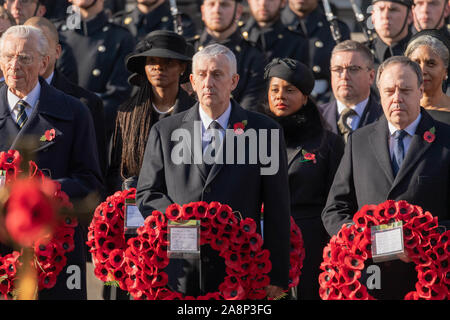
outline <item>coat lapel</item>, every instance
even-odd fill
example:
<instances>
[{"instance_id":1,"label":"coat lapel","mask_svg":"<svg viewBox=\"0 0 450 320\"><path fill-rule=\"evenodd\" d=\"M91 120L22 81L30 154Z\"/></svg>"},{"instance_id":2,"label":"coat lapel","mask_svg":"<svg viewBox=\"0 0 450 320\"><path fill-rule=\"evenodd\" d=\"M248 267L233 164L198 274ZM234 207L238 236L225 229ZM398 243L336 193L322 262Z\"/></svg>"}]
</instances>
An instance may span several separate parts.
<instances>
[{"instance_id":1,"label":"coat lapel","mask_svg":"<svg viewBox=\"0 0 450 320\"><path fill-rule=\"evenodd\" d=\"M218 159L223 159L222 163L215 163L212 167L207 178L206 182L205 187L213 181L214 179L223 168L226 161L226 154L225 150L226 146L227 133L226 133L218 153ZM227 131L229 135L233 129L234 124L240 122L244 121L248 121L247 114L243 108L239 106L236 102L232 100L232 108L228 124ZM249 125L247 122L247 126ZM232 133L230 137L233 135Z\"/></svg>"},{"instance_id":2,"label":"coat lapel","mask_svg":"<svg viewBox=\"0 0 450 320\"><path fill-rule=\"evenodd\" d=\"M59 138L63 133L55 127L50 119L54 118L61 120L71 121L73 117L71 110L67 109L63 103L56 105L55 106L54 101L61 101L62 99L56 95L57 91L49 86L43 79L40 78L41 90L39 99L37 103L23 128L18 132L11 146L11 149L19 148L26 138L27 137L34 137L33 142L32 151L37 152L49 147L57 142ZM40 137L45 137L45 131L55 129L55 138L48 140Z\"/></svg>"},{"instance_id":3,"label":"coat lapel","mask_svg":"<svg viewBox=\"0 0 450 320\"><path fill-rule=\"evenodd\" d=\"M199 107L199 103L197 103L189 109L183 119L182 124L180 128L188 131L192 141L185 141L187 147L190 153L191 163L198 168L201 177L204 183L207 177L206 170L203 164L202 157L201 132L196 125L198 122L201 126L201 121L198 109Z\"/></svg>"},{"instance_id":4,"label":"coat lapel","mask_svg":"<svg viewBox=\"0 0 450 320\"><path fill-rule=\"evenodd\" d=\"M14 139L20 130L12 118L8 104L7 97L7 86L5 85L0 88L0 147L0 151L7 151L11 149L11 145Z\"/></svg>"},{"instance_id":5,"label":"coat lapel","mask_svg":"<svg viewBox=\"0 0 450 320\"><path fill-rule=\"evenodd\" d=\"M377 123L369 137L369 140L372 147L376 159L388 179L390 184L392 185L394 178L391 161L388 142L389 141L387 120L384 117L377 122Z\"/></svg>"},{"instance_id":6,"label":"coat lapel","mask_svg":"<svg viewBox=\"0 0 450 320\"><path fill-rule=\"evenodd\" d=\"M414 168L417 163L422 157L427 150L431 147L432 143L428 143L423 137L424 133L429 130L434 126L434 122L430 116L426 112L422 112L422 118L411 141L409 148L406 154L400 169L395 179L393 187L399 183L408 173L408 172ZM438 135L438 132L435 133Z\"/></svg>"}]
</instances>

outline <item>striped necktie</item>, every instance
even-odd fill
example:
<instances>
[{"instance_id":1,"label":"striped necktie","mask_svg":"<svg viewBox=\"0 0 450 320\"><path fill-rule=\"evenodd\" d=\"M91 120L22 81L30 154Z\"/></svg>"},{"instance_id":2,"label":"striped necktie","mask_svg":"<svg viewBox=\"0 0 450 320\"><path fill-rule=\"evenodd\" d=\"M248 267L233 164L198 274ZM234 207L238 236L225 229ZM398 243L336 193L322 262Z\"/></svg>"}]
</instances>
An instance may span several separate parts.
<instances>
[{"instance_id":1,"label":"striped necktie","mask_svg":"<svg viewBox=\"0 0 450 320\"><path fill-rule=\"evenodd\" d=\"M28 119L27 115L25 110L28 105L24 100L19 100L16 105L17 109L18 109L18 113L17 117L16 122L20 129L24 126Z\"/></svg>"}]
</instances>

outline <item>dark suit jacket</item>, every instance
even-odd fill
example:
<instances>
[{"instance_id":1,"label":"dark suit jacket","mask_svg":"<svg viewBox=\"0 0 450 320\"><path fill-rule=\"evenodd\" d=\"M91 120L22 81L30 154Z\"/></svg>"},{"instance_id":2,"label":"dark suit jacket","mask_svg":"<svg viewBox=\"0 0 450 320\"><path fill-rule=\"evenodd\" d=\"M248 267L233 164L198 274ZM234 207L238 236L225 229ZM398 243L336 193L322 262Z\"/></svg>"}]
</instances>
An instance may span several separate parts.
<instances>
[{"instance_id":1,"label":"dark suit jacket","mask_svg":"<svg viewBox=\"0 0 450 320\"><path fill-rule=\"evenodd\" d=\"M327 203L322 213L322 219L325 227L330 235L337 234L343 224L351 222L354 214L366 204L379 204L389 199L397 201L405 200L412 204L417 205L430 212L439 219L439 224L449 226L450 204L450 126L434 120L423 108L422 117L397 176L393 177L388 141L389 133L387 121L384 116L376 122L358 130L350 135L343 156L328 197ZM369 293L377 299L402 299L407 292L414 290L414 286L417 281L417 273L414 268L414 263L405 263L399 260L395 260L382 263L375 263L380 267L381 285L381 290L370 290ZM436 130L436 139L431 143L426 142L423 137L425 131L430 130L433 126ZM363 271L361 280L368 277Z\"/></svg>"},{"instance_id":2,"label":"dark suit jacket","mask_svg":"<svg viewBox=\"0 0 450 320\"><path fill-rule=\"evenodd\" d=\"M422 117L399 172L394 179L393 175L388 143L388 126L386 118L382 116L379 121L358 130L350 135L343 157L335 177L322 217L325 226L330 235L337 234L344 223L350 222L354 214L366 204L379 204L389 199L396 200L404 200L421 207L439 218L440 224L447 224L450 216L450 126L434 120L422 107L421 113ZM425 131L430 130L433 126L436 130L436 139L431 143L426 142L423 137Z\"/></svg>"},{"instance_id":3,"label":"dark suit jacket","mask_svg":"<svg viewBox=\"0 0 450 320\"><path fill-rule=\"evenodd\" d=\"M104 176L106 172L107 162L107 152L105 130L105 120L102 100L98 96L68 80L62 73L55 69L54 76L52 80L51 85L65 93L79 99L82 102L88 107L91 113L93 121L95 132L98 151L99 164Z\"/></svg>"},{"instance_id":4,"label":"dark suit jacket","mask_svg":"<svg viewBox=\"0 0 450 320\"><path fill-rule=\"evenodd\" d=\"M39 168L50 174L52 179L60 182L62 189L71 199L84 197L93 192L102 190L102 177L98 162L97 149L92 119L89 111L83 103L47 84L45 80L40 79L41 89L39 100L28 120L20 131L11 115L7 100L7 93L8 87L4 84L0 89L0 141L0 151L6 151L10 149L18 149L23 141L31 138L36 144L36 148L32 151L35 156L35 161ZM55 287L51 289L40 291L38 299L86 299L85 265L86 261L83 235L81 223L76 229L74 237L75 249L67 255L67 264L58 277ZM71 265L78 265L81 271L81 286L79 290L71 290L67 288L66 282L72 272L67 273L66 268ZM49 129L55 129L56 137L51 141L40 141L40 137Z\"/></svg>"},{"instance_id":5,"label":"dark suit jacket","mask_svg":"<svg viewBox=\"0 0 450 320\"><path fill-rule=\"evenodd\" d=\"M383 113L382 107L381 106L373 94L371 94L362 116L358 125L358 128L360 128L376 121ZM339 117L337 109L337 103L335 99L334 101L324 104L317 106L327 124L329 130L336 134L340 135L341 134L338 128L337 123Z\"/></svg>"},{"instance_id":6,"label":"dark suit jacket","mask_svg":"<svg viewBox=\"0 0 450 320\"><path fill-rule=\"evenodd\" d=\"M264 202L264 247L270 250L273 268L270 274L272 284L287 288L288 281L289 261L290 221L289 196L285 142L280 131L279 140L274 142L274 151L279 153L279 169L274 175L261 175L260 169L264 167L258 159L257 164L214 164L207 177L200 166L194 163L177 165L171 159L171 154L173 147L181 142L171 141L171 134L176 128L184 129L186 133L190 133L192 142L188 147L191 157L196 143L201 150L200 138L194 131L194 121L200 121L199 111L199 103L187 111L161 120L152 127L146 149L142 168L139 177L136 198L138 207L144 216L148 216L154 210L165 212L166 207L173 203L184 204L194 201L204 201L208 202L217 201L228 205L235 211L239 211L244 218L248 217L255 220L259 231L261 206ZM234 123L241 122L247 119L245 130L254 129L279 129L278 125L266 116L245 110L233 100L228 129L232 129ZM223 277L217 271L213 264L207 264L201 272L206 273L206 281L222 281ZM248 156L248 144L246 144L246 155ZM223 265L223 261L219 260L219 264ZM235 159L237 153L235 144ZM269 151L272 146L268 145ZM226 143L225 139L222 144Z\"/></svg>"},{"instance_id":7,"label":"dark suit jacket","mask_svg":"<svg viewBox=\"0 0 450 320\"><path fill-rule=\"evenodd\" d=\"M74 98L48 85L44 80L40 78L41 90L39 101L24 127L20 130L11 116L7 100L7 93L8 87L5 85L0 88L0 137L0 150L5 151L18 147L25 137L35 137L37 146L34 151L36 155L35 161L40 169L47 169L51 174L51 178L60 182L63 190L71 197L83 197L91 192L101 190L102 186L102 178L98 162L95 134L93 127L92 118L87 107ZM51 141L39 141L40 137L44 135L45 131L53 128L56 132L56 138Z\"/></svg>"}]
</instances>

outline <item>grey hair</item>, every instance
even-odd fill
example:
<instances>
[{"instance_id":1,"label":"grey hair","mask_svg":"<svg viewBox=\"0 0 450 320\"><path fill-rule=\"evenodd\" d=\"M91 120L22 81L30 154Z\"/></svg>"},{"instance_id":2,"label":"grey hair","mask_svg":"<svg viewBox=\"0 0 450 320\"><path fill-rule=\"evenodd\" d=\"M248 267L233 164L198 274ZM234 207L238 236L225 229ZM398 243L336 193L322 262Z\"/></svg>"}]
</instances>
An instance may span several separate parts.
<instances>
[{"instance_id":1,"label":"grey hair","mask_svg":"<svg viewBox=\"0 0 450 320\"><path fill-rule=\"evenodd\" d=\"M41 30L33 26L25 25L15 25L17 26L12 26L6 30L3 34L0 39L0 52L4 51L3 50L5 40L9 35L16 39L27 39L33 37L37 40L37 45L36 49L38 53L42 56L48 55L49 47L48 41L47 39Z\"/></svg>"},{"instance_id":2,"label":"grey hair","mask_svg":"<svg viewBox=\"0 0 450 320\"><path fill-rule=\"evenodd\" d=\"M237 73L237 65L236 58L234 54L230 49L223 45L219 44L212 44L205 47L199 51L193 56L192 61L192 68L194 71L196 65L201 58L211 58L215 57L219 55L224 55L228 61L230 66L231 76Z\"/></svg>"},{"instance_id":3,"label":"grey hair","mask_svg":"<svg viewBox=\"0 0 450 320\"><path fill-rule=\"evenodd\" d=\"M361 53L367 62L368 67L371 69L375 68L374 67L374 56L368 47L362 43L352 40L346 40L342 42L341 42L334 47L331 54L331 57L335 54L339 52L357 52Z\"/></svg>"},{"instance_id":4,"label":"grey hair","mask_svg":"<svg viewBox=\"0 0 450 320\"><path fill-rule=\"evenodd\" d=\"M423 35L418 37L408 44L407 48L404 55L408 57L418 48L422 46L427 46L436 54L440 57L444 64L445 68L448 68L449 62L449 51L446 45L440 40L435 37L428 35Z\"/></svg>"},{"instance_id":5,"label":"grey hair","mask_svg":"<svg viewBox=\"0 0 450 320\"><path fill-rule=\"evenodd\" d=\"M415 62L404 56L392 56L383 62L378 68L376 80L377 85L379 88L379 82L382 74L387 67L392 64L400 64L409 67L415 73L417 77L418 87L420 87L423 83L423 75L420 66Z\"/></svg>"}]
</instances>

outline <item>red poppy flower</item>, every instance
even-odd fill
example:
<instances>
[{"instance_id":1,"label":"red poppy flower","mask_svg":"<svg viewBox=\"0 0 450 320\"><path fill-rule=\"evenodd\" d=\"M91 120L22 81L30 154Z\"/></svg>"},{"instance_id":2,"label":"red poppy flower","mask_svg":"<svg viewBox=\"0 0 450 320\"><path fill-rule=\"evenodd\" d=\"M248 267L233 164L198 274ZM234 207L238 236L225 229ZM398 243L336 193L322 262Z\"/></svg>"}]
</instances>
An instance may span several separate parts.
<instances>
[{"instance_id":1,"label":"red poppy flower","mask_svg":"<svg viewBox=\"0 0 450 320\"><path fill-rule=\"evenodd\" d=\"M223 258L224 256L226 266L227 266L233 269L237 268L239 265L240 260L239 258L239 254L235 252L231 251L225 251L223 254Z\"/></svg>"},{"instance_id":2,"label":"red poppy flower","mask_svg":"<svg viewBox=\"0 0 450 320\"><path fill-rule=\"evenodd\" d=\"M56 283L57 278L57 274L54 272L49 272L43 277L39 277L39 284L38 282L39 288L44 288L48 289L54 287L54 286Z\"/></svg>"},{"instance_id":3,"label":"red poppy flower","mask_svg":"<svg viewBox=\"0 0 450 320\"><path fill-rule=\"evenodd\" d=\"M427 299L431 298L431 292L430 287L423 285L419 282L418 281L415 285L417 292L420 298L424 298Z\"/></svg>"},{"instance_id":4,"label":"red poppy flower","mask_svg":"<svg viewBox=\"0 0 450 320\"><path fill-rule=\"evenodd\" d=\"M263 243L263 240L260 234L255 233L249 237L249 239L250 249L253 251L259 251Z\"/></svg>"},{"instance_id":5,"label":"red poppy flower","mask_svg":"<svg viewBox=\"0 0 450 320\"><path fill-rule=\"evenodd\" d=\"M177 220L181 219L182 208L177 204L172 204L168 206L166 210L166 217L171 220Z\"/></svg>"},{"instance_id":6,"label":"red poppy flower","mask_svg":"<svg viewBox=\"0 0 450 320\"><path fill-rule=\"evenodd\" d=\"M6 213L5 224L9 234L14 241L24 246L32 246L33 242L49 232L53 227L55 219L55 212L51 201L43 193L39 188L39 184L32 180L18 180L13 185L11 189L11 194L6 205Z\"/></svg>"},{"instance_id":7,"label":"red poppy flower","mask_svg":"<svg viewBox=\"0 0 450 320\"><path fill-rule=\"evenodd\" d=\"M189 203L191 204L186 204L182 206L182 210L181 217L183 220L189 220L193 218L194 218L195 214L194 211L195 203Z\"/></svg>"},{"instance_id":8,"label":"red poppy flower","mask_svg":"<svg viewBox=\"0 0 450 320\"><path fill-rule=\"evenodd\" d=\"M208 207L206 212L202 214L203 213L198 212L197 217L200 218L209 218L209 219L216 215L219 210L221 206L222 205L218 202L211 202Z\"/></svg>"},{"instance_id":9,"label":"red poppy flower","mask_svg":"<svg viewBox=\"0 0 450 320\"><path fill-rule=\"evenodd\" d=\"M109 261L112 267L116 269L121 267L124 261L124 251L120 249L115 249L111 251L109 255L110 255Z\"/></svg>"},{"instance_id":10,"label":"red poppy flower","mask_svg":"<svg viewBox=\"0 0 450 320\"><path fill-rule=\"evenodd\" d=\"M254 220L250 218L246 218L240 221L240 225L244 231L248 234L254 234L252 233L256 232L256 224Z\"/></svg>"},{"instance_id":11,"label":"red poppy flower","mask_svg":"<svg viewBox=\"0 0 450 320\"><path fill-rule=\"evenodd\" d=\"M200 201L196 203L194 207L194 216L200 219L201 218L205 217L207 215L208 211L211 207L207 203L203 201Z\"/></svg>"},{"instance_id":12,"label":"red poppy flower","mask_svg":"<svg viewBox=\"0 0 450 320\"><path fill-rule=\"evenodd\" d=\"M311 153L308 153L308 152L303 155L303 156L305 160L309 160L314 162L312 163L316 163L316 158L315 154Z\"/></svg>"},{"instance_id":13,"label":"red poppy flower","mask_svg":"<svg viewBox=\"0 0 450 320\"><path fill-rule=\"evenodd\" d=\"M357 290L350 293L349 295L349 299L356 300L368 300L370 299L369 295L365 286L360 286Z\"/></svg>"},{"instance_id":14,"label":"red poppy flower","mask_svg":"<svg viewBox=\"0 0 450 320\"><path fill-rule=\"evenodd\" d=\"M217 213L215 218L219 221L219 223L226 225L227 224L229 219L233 216L232 209L228 206L223 205L219 210L219 212Z\"/></svg>"},{"instance_id":15,"label":"red poppy flower","mask_svg":"<svg viewBox=\"0 0 450 320\"><path fill-rule=\"evenodd\" d=\"M398 216L401 221L409 220L410 216L414 210L414 206L409 204L407 201L401 200L402 201L397 201L395 204L396 207L399 215Z\"/></svg>"},{"instance_id":16,"label":"red poppy flower","mask_svg":"<svg viewBox=\"0 0 450 320\"><path fill-rule=\"evenodd\" d=\"M412 291L407 294L406 293L405 300L419 300L419 296L417 292L416 291Z\"/></svg>"},{"instance_id":17,"label":"red poppy flower","mask_svg":"<svg viewBox=\"0 0 450 320\"><path fill-rule=\"evenodd\" d=\"M160 272L154 277L152 282L151 283L152 287L161 287L166 285L168 281L168 277L167 273L163 272Z\"/></svg>"},{"instance_id":18,"label":"red poppy flower","mask_svg":"<svg viewBox=\"0 0 450 320\"><path fill-rule=\"evenodd\" d=\"M44 136L46 141L51 141L55 138L56 134L55 129L48 129L50 130L46 130Z\"/></svg>"},{"instance_id":19,"label":"red poppy flower","mask_svg":"<svg viewBox=\"0 0 450 320\"><path fill-rule=\"evenodd\" d=\"M349 255L347 254L344 259L344 263L347 268L354 269L363 270L364 268L364 260L360 257L356 255Z\"/></svg>"},{"instance_id":20,"label":"red poppy flower","mask_svg":"<svg viewBox=\"0 0 450 320\"><path fill-rule=\"evenodd\" d=\"M235 133L239 135L244 133L244 129L245 127L244 123L240 122L233 124L233 129Z\"/></svg>"},{"instance_id":21,"label":"red poppy flower","mask_svg":"<svg viewBox=\"0 0 450 320\"><path fill-rule=\"evenodd\" d=\"M229 245L229 240L225 238L213 238L211 242L210 241L210 245L212 248L220 253L227 249Z\"/></svg>"},{"instance_id":22,"label":"red poppy flower","mask_svg":"<svg viewBox=\"0 0 450 320\"><path fill-rule=\"evenodd\" d=\"M245 292L241 285L238 285L238 286L230 288L231 287L222 287L222 289L219 288L225 300L242 300L245 296Z\"/></svg>"},{"instance_id":23,"label":"red poppy flower","mask_svg":"<svg viewBox=\"0 0 450 320\"><path fill-rule=\"evenodd\" d=\"M0 281L0 293L4 295L6 295L10 292L12 288L12 284L10 280L6 278ZM6 297L5 298L6 300Z\"/></svg>"},{"instance_id":24,"label":"red poppy flower","mask_svg":"<svg viewBox=\"0 0 450 320\"><path fill-rule=\"evenodd\" d=\"M431 133L430 131L426 131L423 136L424 140L429 143L432 143L435 139L435 134Z\"/></svg>"}]
</instances>

